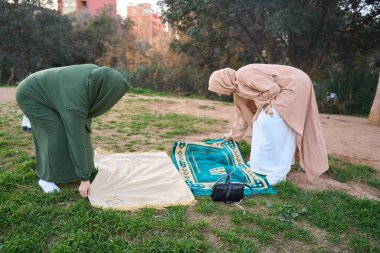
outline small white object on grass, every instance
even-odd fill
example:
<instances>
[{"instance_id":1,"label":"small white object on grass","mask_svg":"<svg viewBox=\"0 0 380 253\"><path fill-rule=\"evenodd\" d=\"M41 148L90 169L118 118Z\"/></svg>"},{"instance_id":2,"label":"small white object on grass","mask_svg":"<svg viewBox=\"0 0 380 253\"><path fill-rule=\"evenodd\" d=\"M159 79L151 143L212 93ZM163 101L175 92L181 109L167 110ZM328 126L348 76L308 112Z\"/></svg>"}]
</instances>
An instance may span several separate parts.
<instances>
[{"instance_id":1,"label":"small white object on grass","mask_svg":"<svg viewBox=\"0 0 380 253\"><path fill-rule=\"evenodd\" d=\"M45 193L60 192L60 188L54 183L52 182L48 182L41 179L38 182L38 183Z\"/></svg>"}]
</instances>

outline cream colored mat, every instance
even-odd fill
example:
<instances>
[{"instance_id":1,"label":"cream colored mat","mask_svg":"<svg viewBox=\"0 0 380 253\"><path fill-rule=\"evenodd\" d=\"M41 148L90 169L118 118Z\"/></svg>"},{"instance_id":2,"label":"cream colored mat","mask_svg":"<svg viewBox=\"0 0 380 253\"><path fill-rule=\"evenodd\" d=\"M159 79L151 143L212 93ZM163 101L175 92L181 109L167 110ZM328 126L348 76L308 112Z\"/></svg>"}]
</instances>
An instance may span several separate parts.
<instances>
[{"instance_id":1,"label":"cream colored mat","mask_svg":"<svg viewBox=\"0 0 380 253\"><path fill-rule=\"evenodd\" d=\"M191 191L183 180L181 176L174 166L170 158L165 152L145 153L129 153L100 154L96 151L95 158L95 165L99 170L97 175L91 185L91 190L89 198L92 206L103 208L110 208L122 210L132 210L146 207L161 208L174 205L192 205L195 201L194 197Z\"/></svg>"}]
</instances>

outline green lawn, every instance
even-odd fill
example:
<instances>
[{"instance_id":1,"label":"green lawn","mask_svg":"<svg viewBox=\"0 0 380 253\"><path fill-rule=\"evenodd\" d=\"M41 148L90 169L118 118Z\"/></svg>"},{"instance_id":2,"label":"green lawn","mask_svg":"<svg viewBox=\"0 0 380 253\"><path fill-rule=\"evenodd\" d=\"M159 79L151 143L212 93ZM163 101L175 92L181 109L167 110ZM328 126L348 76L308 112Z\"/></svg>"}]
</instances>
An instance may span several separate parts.
<instances>
[{"instance_id":1,"label":"green lawn","mask_svg":"<svg viewBox=\"0 0 380 253\"><path fill-rule=\"evenodd\" d=\"M197 198L198 202L194 207L171 207L164 210L145 209L134 212L125 212L95 209L77 194L77 184L61 185L63 191L58 194L43 194L37 183L31 133L20 132L21 113L14 102L0 104L0 252L262 252L380 252L380 201L362 200L340 192L330 191L315 192L300 190L289 181L277 186L278 195L259 196L242 203L245 213L237 206L214 203L208 198ZM160 107L152 108L152 104L176 103L173 99L132 97L121 101L108 113L94 121L93 146L116 151L138 151L161 150L169 151L174 140L180 140L183 135L190 134L194 135L203 133L212 127L222 123L217 120L177 114L160 111ZM379 192L379 175L372 167L348 164L330 157L331 177L343 182L361 182ZM246 155L249 151L249 144L242 142L242 150ZM203 106L203 110L213 110L212 106Z\"/></svg>"}]
</instances>

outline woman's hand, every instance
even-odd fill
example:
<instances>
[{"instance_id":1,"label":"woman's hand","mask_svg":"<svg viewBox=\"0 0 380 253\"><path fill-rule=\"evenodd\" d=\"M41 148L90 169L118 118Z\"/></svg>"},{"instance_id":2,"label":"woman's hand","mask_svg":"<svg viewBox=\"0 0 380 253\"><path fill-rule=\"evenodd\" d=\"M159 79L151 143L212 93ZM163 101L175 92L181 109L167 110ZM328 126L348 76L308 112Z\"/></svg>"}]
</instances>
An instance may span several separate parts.
<instances>
[{"instance_id":1,"label":"woman's hand","mask_svg":"<svg viewBox=\"0 0 380 253\"><path fill-rule=\"evenodd\" d=\"M223 138L222 142L224 142L228 141L233 140L233 139L230 134L226 134L222 136L222 140Z\"/></svg>"},{"instance_id":2,"label":"woman's hand","mask_svg":"<svg viewBox=\"0 0 380 253\"><path fill-rule=\"evenodd\" d=\"M89 180L85 181L81 181L80 185L78 189L80 194L83 198L87 198L89 196L91 187L90 182Z\"/></svg>"},{"instance_id":3,"label":"woman's hand","mask_svg":"<svg viewBox=\"0 0 380 253\"><path fill-rule=\"evenodd\" d=\"M266 104L263 108L264 112L268 115L273 116L272 106L270 104Z\"/></svg>"}]
</instances>

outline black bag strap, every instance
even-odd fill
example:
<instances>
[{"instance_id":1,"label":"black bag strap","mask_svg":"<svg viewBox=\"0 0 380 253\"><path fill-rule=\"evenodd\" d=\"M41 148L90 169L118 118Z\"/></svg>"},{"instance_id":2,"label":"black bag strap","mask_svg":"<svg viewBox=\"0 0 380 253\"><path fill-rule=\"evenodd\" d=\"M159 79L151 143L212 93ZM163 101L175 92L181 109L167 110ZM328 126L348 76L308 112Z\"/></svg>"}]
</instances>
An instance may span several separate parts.
<instances>
[{"instance_id":1,"label":"black bag strap","mask_svg":"<svg viewBox=\"0 0 380 253\"><path fill-rule=\"evenodd\" d=\"M243 198L247 199L245 198L250 198L254 196L255 196L253 188L249 185L245 183L245 180L244 180L239 176L236 174L233 175L235 176L240 180L243 185L251 190L251 195ZM231 175L230 176L231 179L234 172L231 173L227 175Z\"/></svg>"},{"instance_id":2,"label":"black bag strap","mask_svg":"<svg viewBox=\"0 0 380 253\"><path fill-rule=\"evenodd\" d=\"M228 186L226 195L225 196L224 203L228 203L228 201L226 200L228 200L232 189L232 185L231 182L228 182Z\"/></svg>"},{"instance_id":3,"label":"black bag strap","mask_svg":"<svg viewBox=\"0 0 380 253\"><path fill-rule=\"evenodd\" d=\"M239 176L237 174L233 174L235 173L233 172L229 174L232 179L232 175L233 175L238 178L241 182L241 183L245 184L245 180L244 180Z\"/></svg>"},{"instance_id":4,"label":"black bag strap","mask_svg":"<svg viewBox=\"0 0 380 253\"><path fill-rule=\"evenodd\" d=\"M214 186L219 183L219 182L225 178L227 178L225 182L227 183L230 179L231 178L231 174L228 174L224 176L217 180L214 184Z\"/></svg>"},{"instance_id":5,"label":"black bag strap","mask_svg":"<svg viewBox=\"0 0 380 253\"><path fill-rule=\"evenodd\" d=\"M251 198L261 194L265 192L267 190L265 189L260 191L255 194L252 187L247 184L243 184L247 187L250 188L250 189L252 193L251 195L244 198L245 199Z\"/></svg>"}]
</instances>

